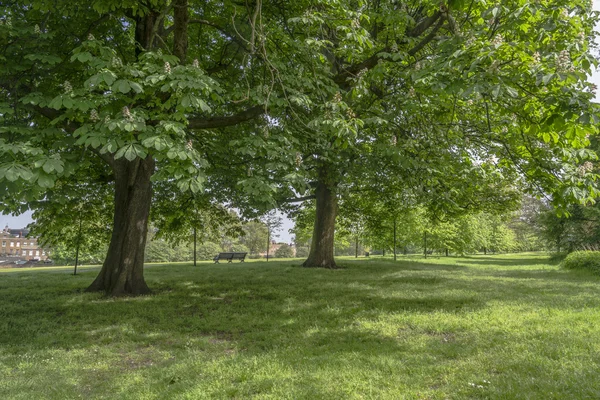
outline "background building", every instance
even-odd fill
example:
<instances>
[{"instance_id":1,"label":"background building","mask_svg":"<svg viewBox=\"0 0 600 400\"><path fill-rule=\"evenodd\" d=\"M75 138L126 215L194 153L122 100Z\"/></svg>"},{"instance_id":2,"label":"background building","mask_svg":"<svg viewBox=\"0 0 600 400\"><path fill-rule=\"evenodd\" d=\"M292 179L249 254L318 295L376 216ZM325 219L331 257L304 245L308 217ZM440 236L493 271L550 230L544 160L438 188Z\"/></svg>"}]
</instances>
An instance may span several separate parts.
<instances>
[{"instance_id":1,"label":"background building","mask_svg":"<svg viewBox=\"0 0 600 400\"><path fill-rule=\"evenodd\" d=\"M7 257L12 259L33 260L46 260L48 257L48 251L38 246L37 238L28 238L27 236L29 232L27 229L10 229L7 225L0 233L0 257Z\"/></svg>"}]
</instances>

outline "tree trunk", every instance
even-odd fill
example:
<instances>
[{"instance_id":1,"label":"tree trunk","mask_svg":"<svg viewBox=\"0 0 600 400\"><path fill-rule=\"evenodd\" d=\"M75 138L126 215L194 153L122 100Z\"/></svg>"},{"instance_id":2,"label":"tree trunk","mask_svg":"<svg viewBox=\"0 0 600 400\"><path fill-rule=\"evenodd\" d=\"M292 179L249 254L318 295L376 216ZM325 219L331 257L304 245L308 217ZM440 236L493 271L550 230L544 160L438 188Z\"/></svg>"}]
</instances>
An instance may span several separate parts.
<instances>
[{"instance_id":1,"label":"tree trunk","mask_svg":"<svg viewBox=\"0 0 600 400\"><path fill-rule=\"evenodd\" d=\"M143 263L152 193L151 177L154 171L155 162L151 156L144 159L136 159L130 162L124 159L114 160L112 165L115 176L115 209L112 235L106 259L99 274L92 284L88 287L87 291L102 291L111 296L136 295L145 294L150 292L143 276Z\"/></svg>"},{"instance_id":2,"label":"tree trunk","mask_svg":"<svg viewBox=\"0 0 600 400\"><path fill-rule=\"evenodd\" d=\"M359 242L359 238L357 234L355 242L355 258L358 258L358 252Z\"/></svg>"},{"instance_id":3,"label":"tree trunk","mask_svg":"<svg viewBox=\"0 0 600 400\"><path fill-rule=\"evenodd\" d=\"M173 2L174 10L174 31L173 54L179 58L181 64L185 64L188 47L188 25L189 19L188 4L188 0L176 0Z\"/></svg>"},{"instance_id":4,"label":"tree trunk","mask_svg":"<svg viewBox=\"0 0 600 400\"><path fill-rule=\"evenodd\" d=\"M325 169L321 167L319 179L316 189L316 216L315 220L311 246L308 258L303 264L304 267L314 267L335 269L337 266L334 259L334 244L335 222L337 211L337 197L335 191L335 185L327 182Z\"/></svg>"},{"instance_id":5,"label":"tree trunk","mask_svg":"<svg viewBox=\"0 0 600 400\"><path fill-rule=\"evenodd\" d=\"M396 230L397 222L396 217L394 217L393 234L393 249L394 261L398 260L397 259L397 257L396 250L397 244L396 240L397 240Z\"/></svg>"},{"instance_id":6,"label":"tree trunk","mask_svg":"<svg viewBox=\"0 0 600 400\"><path fill-rule=\"evenodd\" d=\"M448 257L449 255L449 251L447 247L445 250L445 256Z\"/></svg>"},{"instance_id":7,"label":"tree trunk","mask_svg":"<svg viewBox=\"0 0 600 400\"><path fill-rule=\"evenodd\" d=\"M194 227L193 234L194 243L193 250L193 260L194 266L197 266L197 229L198 228Z\"/></svg>"},{"instance_id":8,"label":"tree trunk","mask_svg":"<svg viewBox=\"0 0 600 400\"><path fill-rule=\"evenodd\" d=\"M484 255L487 255L487 249L484 245L483 251L484 249Z\"/></svg>"},{"instance_id":9,"label":"tree trunk","mask_svg":"<svg viewBox=\"0 0 600 400\"><path fill-rule=\"evenodd\" d=\"M385 257L385 248L383 248L382 252L382 256Z\"/></svg>"},{"instance_id":10,"label":"tree trunk","mask_svg":"<svg viewBox=\"0 0 600 400\"><path fill-rule=\"evenodd\" d=\"M427 258L427 232L424 232L424 257Z\"/></svg>"},{"instance_id":11,"label":"tree trunk","mask_svg":"<svg viewBox=\"0 0 600 400\"><path fill-rule=\"evenodd\" d=\"M271 227L267 226L268 230L267 241L267 246L266 255L267 263L269 259L269 255L270 243L270 228Z\"/></svg>"},{"instance_id":12,"label":"tree trunk","mask_svg":"<svg viewBox=\"0 0 600 400\"><path fill-rule=\"evenodd\" d=\"M77 275L77 268L79 260L79 255L81 238L82 226L82 213L80 209L79 216L79 226L77 238L76 249L76 255L75 260L74 271L73 275Z\"/></svg>"}]
</instances>

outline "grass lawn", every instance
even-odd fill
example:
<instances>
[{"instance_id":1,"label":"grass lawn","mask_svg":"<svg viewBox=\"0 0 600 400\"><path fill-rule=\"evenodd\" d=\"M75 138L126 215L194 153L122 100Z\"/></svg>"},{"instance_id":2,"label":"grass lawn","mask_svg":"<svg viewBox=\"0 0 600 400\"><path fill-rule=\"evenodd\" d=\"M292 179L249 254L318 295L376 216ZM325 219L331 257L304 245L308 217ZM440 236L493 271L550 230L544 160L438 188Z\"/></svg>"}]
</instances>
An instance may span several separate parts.
<instances>
[{"instance_id":1,"label":"grass lawn","mask_svg":"<svg viewBox=\"0 0 600 400\"><path fill-rule=\"evenodd\" d=\"M81 268L78 276L69 275L70 269L0 270L0 399L228 399L600 399L600 277L584 272L560 270L541 255L527 254L451 258L403 258L397 262L379 257L337 260L344 269L331 271L300 268L300 260L219 264L177 264L148 266L145 275L154 295L134 298L109 299L82 291L94 278L99 268Z\"/></svg>"}]
</instances>

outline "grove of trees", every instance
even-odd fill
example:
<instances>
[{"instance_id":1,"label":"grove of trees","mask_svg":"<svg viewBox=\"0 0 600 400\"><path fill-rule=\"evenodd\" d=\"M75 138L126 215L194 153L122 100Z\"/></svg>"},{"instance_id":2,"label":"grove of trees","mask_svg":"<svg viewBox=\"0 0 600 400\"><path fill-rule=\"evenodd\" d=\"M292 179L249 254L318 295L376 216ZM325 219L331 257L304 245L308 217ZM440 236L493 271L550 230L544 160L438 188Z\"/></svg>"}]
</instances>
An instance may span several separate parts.
<instances>
[{"instance_id":1,"label":"grove of trees","mask_svg":"<svg viewBox=\"0 0 600 400\"><path fill-rule=\"evenodd\" d=\"M233 234L224 230L258 229L230 224L231 210L253 221L278 207L295 215L298 241L306 244L306 267L336 268L334 253L336 234L357 248L366 232L381 231L383 235L371 235L372 247L384 249L391 231L397 245L429 238L427 247L461 253L480 247L498 250L505 237L503 218L518 207L522 193L548 197L547 204L566 214L576 205L588 205L596 196L596 154L591 146L599 118L592 85L586 80L597 63L594 55L594 26L598 17L587 0L489 1L303 0L201 2L196 0L3 1L0 22L0 211L18 213L30 208L39 216L35 233L52 239L54 228L109 240L102 269L88 289L114 296L149 293L142 270L151 221L159 236L174 242L201 238L201 243ZM459 238L476 225L476 242ZM257 248L248 240L244 248Z\"/></svg>"}]
</instances>

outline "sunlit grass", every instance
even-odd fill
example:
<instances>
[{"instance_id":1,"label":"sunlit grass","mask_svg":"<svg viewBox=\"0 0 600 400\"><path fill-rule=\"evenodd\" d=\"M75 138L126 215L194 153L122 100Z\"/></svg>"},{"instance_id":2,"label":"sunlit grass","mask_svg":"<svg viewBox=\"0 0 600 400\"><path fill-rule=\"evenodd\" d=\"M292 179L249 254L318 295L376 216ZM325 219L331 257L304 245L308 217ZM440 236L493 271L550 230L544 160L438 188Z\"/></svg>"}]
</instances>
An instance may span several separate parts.
<instances>
[{"instance_id":1,"label":"sunlit grass","mask_svg":"<svg viewBox=\"0 0 600 400\"><path fill-rule=\"evenodd\" d=\"M195 268L189 264L149 265L145 274L154 294L145 297L113 299L82 292L97 273L98 267L80 268L77 276L69 275L73 267L0 270L0 399L126 398L130 399L205 398L340 399L571 399L600 398L600 323L600 278L587 273L560 270L541 254L463 257L401 257L397 263L388 257L340 258L340 271L299 268L302 260L214 264L205 261Z\"/></svg>"}]
</instances>

